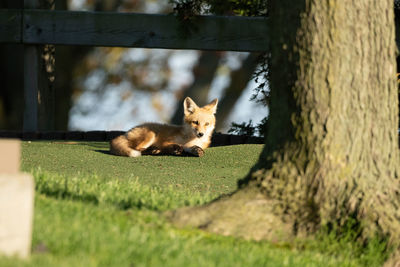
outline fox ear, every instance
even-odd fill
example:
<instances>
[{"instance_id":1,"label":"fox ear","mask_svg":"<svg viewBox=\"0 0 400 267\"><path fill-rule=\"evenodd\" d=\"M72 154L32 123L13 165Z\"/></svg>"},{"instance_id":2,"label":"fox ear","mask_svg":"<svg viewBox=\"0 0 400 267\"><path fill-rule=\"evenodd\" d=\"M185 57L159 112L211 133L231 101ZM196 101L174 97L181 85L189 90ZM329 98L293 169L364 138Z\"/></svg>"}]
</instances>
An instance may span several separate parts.
<instances>
[{"instance_id":1,"label":"fox ear","mask_svg":"<svg viewBox=\"0 0 400 267\"><path fill-rule=\"evenodd\" d=\"M194 112L198 107L194 101L189 97L186 97L184 100L184 113L185 115L189 115L193 113L194 113Z\"/></svg>"},{"instance_id":2,"label":"fox ear","mask_svg":"<svg viewBox=\"0 0 400 267\"><path fill-rule=\"evenodd\" d=\"M217 97L216 99L215 99L210 103L208 105L204 106L205 109L210 110L211 110L213 114L216 114L217 107L218 101Z\"/></svg>"}]
</instances>

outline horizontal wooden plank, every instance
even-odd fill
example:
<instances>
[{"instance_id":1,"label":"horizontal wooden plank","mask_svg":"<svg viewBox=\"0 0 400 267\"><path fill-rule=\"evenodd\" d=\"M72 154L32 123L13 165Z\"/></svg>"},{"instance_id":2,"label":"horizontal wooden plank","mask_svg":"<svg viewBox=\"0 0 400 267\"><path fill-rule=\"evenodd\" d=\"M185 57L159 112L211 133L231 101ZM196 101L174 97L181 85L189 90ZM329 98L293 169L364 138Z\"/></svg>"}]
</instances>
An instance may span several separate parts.
<instances>
[{"instance_id":1,"label":"horizontal wooden plank","mask_svg":"<svg viewBox=\"0 0 400 267\"><path fill-rule=\"evenodd\" d=\"M22 10L14 10L0 9L0 43L17 43L21 42L21 14Z\"/></svg>"},{"instance_id":2,"label":"horizontal wooden plank","mask_svg":"<svg viewBox=\"0 0 400 267\"><path fill-rule=\"evenodd\" d=\"M191 25L185 27L187 23L181 23L172 15L160 15L90 12L55 11L37 10L14 10L0 9L0 43L25 43L40 44L44 43L72 45L109 46L188 49L221 50L246 51L266 51L268 46L268 30L265 18L232 17L224 17L206 16L200 17ZM25 12L25 20L27 27L24 31L25 41L21 39L21 12ZM400 50L400 19L396 18L396 43Z\"/></svg>"},{"instance_id":3,"label":"horizontal wooden plank","mask_svg":"<svg viewBox=\"0 0 400 267\"><path fill-rule=\"evenodd\" d=\"M153 48L184 49L215 50L242 51L267 51L268 43L266 18L233 17L203 16L197 17L190 22L181 22L173 15L163 15L128 13L90 12L55 11L33 10L24 10L24 32L23 37L24 43L39 44L45 43L50 44L75 45L132 47Z\"/></svg>"}]
</instances>

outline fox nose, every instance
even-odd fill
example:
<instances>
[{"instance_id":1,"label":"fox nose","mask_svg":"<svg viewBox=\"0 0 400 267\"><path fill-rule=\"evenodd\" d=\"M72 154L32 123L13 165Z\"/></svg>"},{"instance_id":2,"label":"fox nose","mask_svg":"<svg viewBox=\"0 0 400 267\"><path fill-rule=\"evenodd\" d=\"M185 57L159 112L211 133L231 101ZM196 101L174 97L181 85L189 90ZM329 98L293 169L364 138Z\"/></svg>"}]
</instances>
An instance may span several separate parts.
<instances>
[{"instance_id":1,"label":"fox nose","mask_svg":"<svg viewBox=\"0 0 400 267\"><path fill-rule=\"evenodd\" d=\"M200 132L196 135L199 137L201 137L205 134Z\"/></svg>"}]
</instances>

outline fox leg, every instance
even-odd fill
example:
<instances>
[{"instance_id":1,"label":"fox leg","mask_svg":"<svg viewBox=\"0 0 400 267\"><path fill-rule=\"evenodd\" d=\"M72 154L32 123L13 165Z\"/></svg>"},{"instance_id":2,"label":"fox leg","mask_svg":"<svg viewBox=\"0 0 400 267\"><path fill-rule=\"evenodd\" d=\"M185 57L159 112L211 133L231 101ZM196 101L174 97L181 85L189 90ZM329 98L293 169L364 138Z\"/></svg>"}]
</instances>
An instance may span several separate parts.
<instances>
[{"instance_id":1,"label":"fox leg","mask_svg":"<svg viewBox=\"0 0 400 267\"><path fill-rule=\"evenodd\" d=\"M195 146L190 147L186 147L185 146L184 151L194 156L201 157L203 156L205 152L204 151L201 147L195 145Z\"/></svg>"},{"instance_id":2,"label":"fox leg","mask_svg":"<svg viewBox=\"0 0 400 267\"><path fill-rule=\"evenodd\" d=\"M136 140L136 144L134 147L135 150L139 152L143 155L151 155L158 154L161 152L160 151L157 147L153 146L153 144L155 140L155 133L150 131L146 131L148 132L143 133L139 136L138 136Z\"/></svg>"},{"instance_id":3,"label":"fox leg","mask_svg":"<svg viewBox=\"0 0 400 267\"><path fill-rule=\"evenodd\" d=\"M162 149L162 153L164 154L177 155L182 155L182 154L184 150L183 146L178 144L172 143L173 144L164 145Z\"/></svg>"},{"instance_id":4,"label":"fox leg","mask_svg":"<svg viewBox=\"0 0 400 267\"><path fill-rule=\"evenodd\" d=\"M157 147L152 145L150 146L141 152L143 156L144 155L157 155L161 153L161 150Z\"/></svg>"},{"instance_id":5,"label":"fox leg","mask_svg":"<svg viewBox=\"0 0 400 267\"><path fill-rule=\"evenodd\" d=\"M182 155L183 151L183 147L181 145L175 144L172 144L164 146L161 148L159 148L153 145L147 148L146 150L142 151L142 155Z\"/></svg>"}]
</instances>

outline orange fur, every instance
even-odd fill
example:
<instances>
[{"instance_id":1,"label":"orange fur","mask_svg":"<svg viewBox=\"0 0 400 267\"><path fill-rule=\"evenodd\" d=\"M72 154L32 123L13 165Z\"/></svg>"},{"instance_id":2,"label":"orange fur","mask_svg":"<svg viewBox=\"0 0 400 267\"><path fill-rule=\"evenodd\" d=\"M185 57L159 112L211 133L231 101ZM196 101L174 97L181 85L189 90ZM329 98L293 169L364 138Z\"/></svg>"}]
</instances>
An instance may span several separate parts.
<instances>
[{"instance_id":1,"label":"orange fur","mask_svg":"<svg viewBox=\"0 0 400 267\"><path fill-rule=\"evenodd\" d=\"M183 126L154 123L146 123L135 127L124 134L113 139L110 143L110 153L114 155L136 157L145 154L169 154L180 155L183 151L196 156L203 156L204 150L211 144L211 138L215 125L215 114L218 101L216 98L209 104L203 107L198 107L192 99L188 97L184 99L184 115Z\"/></svg>"}]
</instances>

